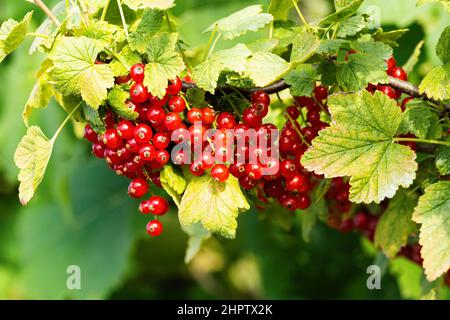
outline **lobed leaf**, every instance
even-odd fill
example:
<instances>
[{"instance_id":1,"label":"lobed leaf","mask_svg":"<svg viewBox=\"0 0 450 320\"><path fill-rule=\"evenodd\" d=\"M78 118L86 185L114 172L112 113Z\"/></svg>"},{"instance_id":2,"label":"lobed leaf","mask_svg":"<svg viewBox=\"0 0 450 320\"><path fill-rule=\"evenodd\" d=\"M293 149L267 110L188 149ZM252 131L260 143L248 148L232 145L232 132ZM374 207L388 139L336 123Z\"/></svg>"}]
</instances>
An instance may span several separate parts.
<instances>
[{"instance_id":1,"label":"lobed leaf","mask_svg":"<svg viewBox=\"0 0 450 320\"><path fill-rule=\"evenodd\" d=\"M2 23L0 27L0 62L9 54L15 50L22 42L25 39L33 13L32 11L28 12L20 22L10 19Z\"/></svg>"},{"instance_id":2,"label":"lobed leaf","mask_svg":"<svg viewBox=\"0 0 450 320\"><path fill-rule=\"evenodd\" d=\"M119 86L115 86L112 90L109 91L107 100L109 105L114 111L119 116L124 119L131 120L135 120L139 117L139 113L131 109L126 105L126 101L130 98L130 94Z\"/></svg>"}]
</instances>

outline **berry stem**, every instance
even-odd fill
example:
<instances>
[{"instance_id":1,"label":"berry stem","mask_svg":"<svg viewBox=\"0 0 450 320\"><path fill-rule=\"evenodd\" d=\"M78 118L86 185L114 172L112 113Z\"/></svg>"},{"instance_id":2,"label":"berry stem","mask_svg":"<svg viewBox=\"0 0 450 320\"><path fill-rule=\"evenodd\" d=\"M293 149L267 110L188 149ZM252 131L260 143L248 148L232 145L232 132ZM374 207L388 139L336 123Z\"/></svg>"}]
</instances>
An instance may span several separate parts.
<instances>
[{"instance_id":1,"label":"berry stem","mask_svg":"<svg viewBox=\"0 0 450 320\"><path fill-rule=\"evenodd\" d=\"M219 89L226 99L227 99L236 115L237 116L241 119L242 119L242 118L239 112L234 104L230 98L228 94L226 94L220 87Z\"/></svg>"},{"instance_id":2,"label":"berry stem","mask_svg":"<svg viewBox=\"0 0 450 320\"><path fill-rule=\"evenodd\" d=\"M62 26L60 22L47 6L40 0L33 0L33 3L39 7L55 24L58 27Z\"/></svg>"},{"instance_id":3,"label":"berry stem","mask_svg":"<svg viewBox=\"0 0 450 320\"><path fill-rule=\"evenodd\" d=\"M104 21L108 8L109 8L110 0L107 0L107 1L104 8L103 9L102 14L100 20L100 21Z\"/></svg>"},{"instance_id":4,"label":"berry stem","mask_svg":"<svg viewBox=\"0 0 450 320\"><path fill-rule=\"evenodd\" d=\"M205 52L205 54L203 60L204 61L208 58L208 54L212 45L215 35L216 37L217 30L217 26L215 26L215 27L211 33Z\"/></svg>"},{"instance_id":5,"label":"berry stem","mask_svg":"<svg viewBox=\"0 0 450 320\"><path fill-rule=\"evenodd\" d=\"M59 127L53 136L50 141L52 145L55 142L59 135L62 130L67 123L82 104L82 102L80 102L68 115Z\"/></svg>"},{"instance_id":6,"label":"berry stem","mask_svg":"<svg viewBox=\"0 0 450 320\"><path fill-rule=\"evenodd\" d=\"M122 5L120 0L117 0L117 2L121 19L122 23L127 39L128 39L129 35L128 30L128 28L123 11Z\"/></svg>"},{"instance_id":7,"label":"berry stem","mask_svg":"<svg viewBox=\"0 0 450 320\"><path fill-rule=\"evenodd\" d=\"M218 42L222 35L223 34L219 33L218 34L216 37L209 50L207 56L205 60L209 58L214 51L215 48Z\"/></svg>"},{"instance_id":8,"label":"berry stem","mask_svg":"<svg viewBox=\"0 0 450 320\"><path fill-rule=\"evenodd\" d=\"M423 139L415 138L394 138L393 140L396 142L410 142L423 143L440 145L449 146L450 148L450 142L434 140Z\"/></svg>"},{"instance_id":9,"label":"berry stem","mask_svg":"<svg viewBox=\"0 0 450 320\"><path fill-rule=\"evenodd\" d=\"M303 143L307 145L309 147L310 145L306 140L301 132L297 127L297 124L293 118L286 112L287 113L285 113L287 117L291 123L294 129L300 137Z\"/></svg>"},{"instance_id":10,"label":"berry stem","mask_svg":"<svg viewBox=\"0 0 450 320\"><path fill-rule=\"evenodd\" d=\"M309 25L303 15L298 5L296 0L291 0L294 7L296 9L297 13L299 16L302 22L305 26L309 28Z\"/></svg>"},{"instance_id":11,"label":"berry stem","mask_svg":"<svg viewBox=\"0 0 450 320\"><path fill-rule=\"evenodd\" d=\"M27 33L27 36L37 37L47 39L49 39L49 36L44 34L38 33Z\"/></svg>"}]
</instances>

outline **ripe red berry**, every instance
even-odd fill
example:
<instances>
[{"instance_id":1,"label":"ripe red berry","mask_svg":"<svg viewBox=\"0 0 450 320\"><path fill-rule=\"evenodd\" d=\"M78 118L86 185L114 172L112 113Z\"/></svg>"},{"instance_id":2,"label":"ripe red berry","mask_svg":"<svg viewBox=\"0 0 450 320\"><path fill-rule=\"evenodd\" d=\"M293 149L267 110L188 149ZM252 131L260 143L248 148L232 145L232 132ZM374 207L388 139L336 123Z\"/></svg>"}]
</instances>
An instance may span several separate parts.
<instances>
[{"instance_id":1,"label":"ripe red berry","mask_svg":"<svg viewBox=\"0 0 450 320\"><path fill-rule=\"evenodd\" d=\"M261 179L262 177L262 169L260 165L258 164L246 164L245 168L245 172L248 176L251 179L257 181Z\"/></svg>"},{"instance_id":2,"label":"ripe red berry","mask_svg":"<svg viewBox=\"0 0 450 320\"><path fill-rule=\"evenodd\" d=\"M137 143L142 144L149 143L153 135L152 129L147 125L142 123L135 127L134 134L134 138Z\"/></svg>"},{"instance_id":3,"label":"ripe red berry","mask_svg":"<svg viewBox=\"0 0 450 320\"><path fill-rule=\"evenodd\" d=\"M354 227L362 231L363 230L367 229L369 223L369 219L367 215L364 211L361 211L356 214L353 219Z\"/></svg>"},{"instance_id":4,"label":"ripe red berry","mask_svg":"<svg viewBox=\"0 0 450 320\"><path fill-rule=\"evenodd\" d=\"M179 94L179 93L182 89L182 82L180 78L178 77L177 77L173 80L169 81L169 86L168 86L166 91L168 95L170 95L174 96Z\"/></svg>"},{"instance_id":5,"label":"ripe red berry","mask_svg":"<svg viewBox=\"0 0 450 320\"><path fill-rule=\"evenodd\" d=\"M280 204L285 208L292 211L297 209L298 205L298 201L297 198L291 195L285 194L283 194L279 199Z\"/></svg>"},{"instance_id":6,"label":"ripe red berry","mask_svg":"<svg viewBox=\"0 0 450 320\"><path fill-rule=\"evenodd\" d=\"M163 165L167 164L170 158L168 151L164 150L158 150L156 154L155 159L159 164Z\"/></svg>"},{"instance_id":7,"label":"ripe red berry","mask_svg":"<svg viewBox=\"0 0 450 320\"><path fill-rule=\"evenodd\" d=\"M190 172L195 176L201 176L205 171L202 166L202 162L200 161L194 161L190 164L189 168Z\"/></svg>"},{"instance_id":8,"label":"ripe red berry","mask_svg":"<svg viewBox=\"0 0 450 320\"><path fill-rule=\"evenodd\" d=\"M139 151L139 155L144 161L149 162L155 159L156 154L156 150L153 145L147 144L145 144L141 146Z\"/></svg>"},{"instance_id":9,"label":"ripe red berry","mask_svg":"<svg viewBox=\"0 0 450 320\"><path fill-rule=\"evenodd\" d=\"M95 157L100 158L104 158L105 148L103 144L99 143L94 143L92 146L92 153L93 153Z\"/></svg>"},{"instance_id":10,"label":"ripe red berry","mask_svg":"<svg viewBox=\"0 0 450 320\"><path fill-rule=\"evenodd\" d=\"M146 228L149 235L154 237L158 236L162 233L163 229L162 224L157 220L153 220L148 223Z\"/></svg>"},{"instance_id":11,"label":"ripe red berry","mask_svg":"<svg viewBox=\"0 0 450 320\"><path fill-rule=\"evenodd\" d=\"M188 111L187 116L187 120L192 124L196 123L194 122L202 121L203 115L202 110L201 110L197 108L192 108Z\"/></svg>"},{"instance_id":12,"label":"ripe red berry","mask_svg":"<svg viewBox=\"0 0 450 320\"><path fill-rule=\"evenodd\" d=\"M97 143L98 141L98 134L94 131L90 125L91 124L87 124L85 127L84 137L89 141L93 143Z\"/></svg>"},{"instance_id":13,"label":"ripe red berry","mask_svg":"<svg viewBox=\"0 0 450 320\"><path fill-rule=\"evenodd\" d=\"M298 196L297 201L297 209L304 210L308 209L311 205L311 199L308 195L304 194L302 194Z\"/></svg>"},{"instance_id":14,"label":"ripe red berry","mask_svg":"<svg viewBox=\"0 0 450 320\"><path fill-rule=\"evenodd\" d=\"M231 164L229 168L230 173L237 178L242 178L246 173L246 166L242 164Z\"/></svg>"},{"instance_id":15,"label":"ripe red berry","mask_svg":"<svg viewBox=\"0 0 450 320\"><path fill-rule=\"evenodd\" d=\"M136 198L140 198L144 196L148 191L149 189L149 185L146 180L145 180L141 178L137 178L133 180L132 180L128 188L128 193L131 197Z\"/></svg>"},{"instance_id":16,"label":"ripe red berry","mask_svg":"<svg viewBox=\"0 0 450 320\"><path fill-rule=\"evenodd\" d=\"M123 140L122 139L119 135L116 129L107 129L105 133L102 138L103 143L109 148L111 149L115 149L122 145Z\"/></svg>"},{"instance_id":17,"label":"ripe red berry","mask_svg":"<svg viewBox=\"0 0 450 320\"><path fill-rule=\"evenodd\" d=\"M287 114L289 115L291 119L295 120L299 118L300 114L300 113L299 109L295 106L291 106L286 109Z\"/></svg>"},{"instance_id":18,"label":"ripe red berry","mask_svg":"<svg viewBox=\"0 0 450 320\"><path fill-rule=\"evenodd\" d=\"M144 73L145 67L143 64L139 63L134 65L133 65L130 71L130 75L131 79L137 83L142 83L144 79Z\"/></svg>"},{"instance_id":19,"label":"ripe red berry","mask_svg":"<svg viewBox=\"0 0 450 320\"><path fill-rule=\"evenodd\" d=\"M124 162L130 159L133 155L134 154L130 151L124 146L122 146L116 150L116 154L119 159L120 162Z\"/></svg>"},{"instance_id":20,"label":"ripe red berry","mask_svg":"<svg viewBox=\"0 0 450 320\"><path fill-rule=\"evenodd\" d=\"M321 123L320 117L320 113L318 111L314 110L309 110L307 114L307 119L310 124L315 127L317 125Z\"/></svg>"},{"instance_id":21,"label":"ripe red berry","mask_svg":"<svg viewBox=\"0 0 450 320\"><path fill-rule=\"evenodd\" d=\"M219 129L233 129L236 125L236 120L232 113L228 112L223 112L219 114L216 121Z\"/></svg>"},{"instance_id":22,"label":"ripe red berry","mask_svg":"<svg viewBox=\"0 0 450 320\"><path fill-rule=\"evenodd\" d=\"M204 151L202 154L202 168L206 170L210 169L214 165L215 161L214 157L211 152Z\"/></svg>"},{"instance_id":23,"label":"ripe red berry","mask_svg":"<svg viewBox=\"0 0 450 320\"><path fill-rule=\"evenodd\" d=\"M211 170L211 176L216 180L220 182L224 182L228 179L229 175L229 171L228 167L222 164L216 164Z\"/></svg>"},{"instance_id":24,"label":"ripe red berry","mask_svg":"<svg viewBox=\"0 0 450 320\"><path fill-rule=\"evenodd\" d=\"M411 97L408 97L404 99L403 100L401 106L402 111L405 111L406 109L406 105L415 98Z\"/></svg>"},{"instance_id":25,"label":"ripe red berry","mask_svg":"<svg viewBox=\"0 0 450 320\"><path fill-rule=\"evenodd\" d=\"M261 116L262 118L266 117L269 111L269 107L268 105L261 102L254 102L251 107L252 108L255 110L256 110L257 115Z\"/></svg>"},{"instance_id":26,"label":"ripe red berry","mask_svg":"<svg viewBox=\"0 0 450 320\"><path fill-rule=\"evenodd\" d=\"M308 192L311 188L311 185L307 177L299 173L297 173L290 177L286 178L286 189L289 191L293 192L304 193Z\"/></svg>"},{"instance_id":27,"label":"ripe red berry","mask_svg":"<svg viewBox=\"0 0 450 320\"><path fill-rule=\"evenodd\" d=\"M284 159L280 164L280 172L283 177L288 178L295 176L298 171L298 168L296 164L293 160L288 159Z\"/></svg>"},{"instance_id":28,"label":"ripe red berry","mask_svg":"<svg viewBox=\"0 0 450 320\"><path fill-rule=\"evenodd\" d=\"M121 138L125 139L129 139L133 138L134 134L134 125L131 121L127 120L121 120L117 125L117 132Z\"/></svg>"},{"instance_id":29,"label":"ripe red berry","mask_svg":"<svg viewBox=\"0 0 450 320\"><path fill-rule=\"evenodd\" d=\"M270 99L269 95L262 91L257 91L251 95L251 99L253 103L255 103L259 102L264 104L268 106L270 105Z\"/></svg>"},{"instance_id":30,"label":"ripe red berry","mask_svg":"<svg viewBox=\"0 0 450 320\"><path fill-rule=\"evenodd\" d=\"M120 85L128 83L131 79L130 75L127 75L123 76L119 76L115 78L115 84Z\"/></svg>"},{"instance_id":31,"label":"ripe red berry","mask_svg":"<svg viewBox=\"0 0 450 320\"><path fill-rule=\"evenodd\" d=\"M240 178L239 181L240 184L244 189L249 190L253 189L256 186L257 182L249 177L250 176L245 175L245 176Z\"/></svg>"},{"instance_id":32,"label":"ripe red berry","mask_svg":"<svg viewBox=\"0 0 450 320\"><path fill-rule=\"evenodd\" d=\"M396 66L397 64L395 59L392 55L387 61L387 71L388 73L393 70Z\"/></svg>"},{"instance_id":33,"label":"ripe red berry","mask_svg":"<svg viewBox=\"0 0 450 320\"><path fill-rule=\"evenodd\" d=\"M111 165L119 164L121 162L121 158L117 155L116 150L106 148L104 152L104 157L107 163Z\"/></svg>"},{"instance_id":34,"label":"ripe red berry","mask_svg":"<svg viewBox=\"0 0 450 320\"><path fill-rule=\"evenodd\" d=\"M149 99L149 93L146 87L142 86L144 85L140 83L135 83L130 89L130 94L131 98L134 103L143 103Z\"/></svg>"},{"instance_id":35,"label":"ripe red berry","mask_svg":"<svg viewBox=\"0 0 450 320\"><path fill-rule=\"evenodd\" d=\"M164 122L166 115L166 114L163 108L159 106L153 106L149 108L146 115L147 120L153 125L159 124Z\"/></svg>"},{"instance_id":36,"label":"ripe red berry","mask_svg":"<svg viewBox=\"0 0 450 320\"><path fill-rule=\"evenodd\" d=\"M166 199L162 197L158 196L151 196L144 208L144 212L141 213L147 214L150 213L156 215L163 215L167 213L169 208L169 205Z\"/></svg>"},{"instance_id":37,"label":"ripe red berry","mask_svg":"<svg viewBox=\"0 0 450 320\"><path fill-rule=\"evenodd\" d=\"M168 107L171 111L176 113L180 113L184 111L186 107L186 103L184 99L180 96L174 96L170 98L168 102Z\"/></svg>"},{"instance_id":38,"label":"ripe red berry","mask_svg":"<svg viewBox=\"0 0 450 320\"><path fill-rule=\"evenodd\" d=\"M389 71L388 70L388 74L395 78L405 81L407 81L407 75L403 68L397 67L396 67Z\"/></svg>"},{"instance_id":39,"label":"ripe red berry","mask_svg":"<svg viewBox=\"0 0 450 320\"><path fill-rule=\"evenodd\" d=\"M170 136L168 133L164 132L158 132L153 136L152 141L153 145L156 149L160 150L165 149L169 146L170 142Z\"/></svg>"},{"instance_id":40,"label":"ripe red berry","mask_svg":"<svg viewBox=\"0 0 450 320\"><path fill-rule=\"evenodd\" d=\"M392 99L397 99L397 95L395 91L392 87L385 85L377 85L377 90L387 95L388 96Z\"/></svg>"},{"instance_id":41,"label":"ripe red berry","mask_svg":"<svg viewBox=\"0 0 450 320\"><path fill-rule=\"evenodd\" d=\"M242 117L243 122L249 127L254 128L259 127L262 123L262 118L261 116L257 114L256 110L252 108L246 108L248 109L244 110Z\"/></svg>"},{"instance_id":42,"label":"ripe red berry","mask_svg":"<svg viewBox=\"0 0 450 320\"><path fill-rule=\"evenodd\" d=\"M215 119L215 111L211 108L208 107L206 108L201 109L202 113L202 119L204 123L204 124L208 125L213 123Z\"/></svg>"},{"instance_id":43,"label":"ripe red berry","mask_svg":"<svg viewBox=\"0 0 450 320\"><path fill-rule=\"evenodd\" d=\"M324 100L327 99L328 95L328 89L324 86L320 85L320 86L315 87L314 91L314 95L317 101L319 101L319 102Z\"/></svg>"},{"instance_id":44,"label":"ripe red berry","mask_svg":"<svg viewBox=\"0 0 450 320\"><path fill-rule=\"evenodd\" d=\"M175 130L181 127L182 123L182 120L178 113L171 112L166 115L166 116L164 123L167 129L171 131Z\"/></svg>"}]
</instances>

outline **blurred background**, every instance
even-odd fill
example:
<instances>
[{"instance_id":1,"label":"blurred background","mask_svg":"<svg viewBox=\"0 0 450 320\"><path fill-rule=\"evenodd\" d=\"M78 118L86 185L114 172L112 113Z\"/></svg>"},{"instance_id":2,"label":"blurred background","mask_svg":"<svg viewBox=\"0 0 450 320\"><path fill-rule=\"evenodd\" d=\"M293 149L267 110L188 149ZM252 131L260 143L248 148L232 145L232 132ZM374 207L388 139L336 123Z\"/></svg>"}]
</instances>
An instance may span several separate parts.
<instances>
[{"instance_id":1,"label":"blurred background","mask_svg":"<svg viewBox=\"0 0 450 320\"><path fill-rule=\"evenodd\" d=\"M307 243L302 237L300 219L285 220L275 212L259 213L254 209L240 216L237 240L210 239L190 264L183 263L188 238L181 230L174 211L164 217L165 233L156 239L147 236L145 231L146 219L139 216L136 203L126 195L127 181L107 169L104 162L93 158L88 143L77 139L70 127L66 128L57 142L44 180L36 196L27 207L20 207L17 195L17 171L13 162L14 151L25 131L22 116L23 107L31 91L42 54L28 56L29 39L0 65L0 299L221 299L249 298L288 299L401 299L418 299L424 289L424 279L421 268L401 258L389 263L362 236L355 234L342 234L320 223L315 226ZM441 32L450 22L450 17L440 4L430 4L416 9L414 0L366 0L364 6L376 5L380 10L383 29L409 28L410 32L400 39L400 47L395 50L395 57L400 64L405 63L418 43L425 39L419 62L409 79L416 83L437 63L434 48ZM259 3L267 9L268 1L246 0L181 0L172 11L179 26L182 39L193 48L207 43L208 35L202 33L212 22L246 6ZM10 18L21 19L27 11L34 10L32 31L46 18L37 8L23 0L1 0L0 5L0 22ZM50 137L65 116L53 101L48 109L35 113L30 122L40 125ZM333 0L303 0L300 5L308 21L316 21L333 10ZM366 268L375 262L383 269L382 290L368 290L366 286ZM67 268L78 264L81 268L81 290L66 290ZM252 33L240 42L258 38L263 33ZM52 7L58 1L46 0L47 6ZM230 47L233 42L222 42L221 46Z\"/></svg>"}]
</instances>

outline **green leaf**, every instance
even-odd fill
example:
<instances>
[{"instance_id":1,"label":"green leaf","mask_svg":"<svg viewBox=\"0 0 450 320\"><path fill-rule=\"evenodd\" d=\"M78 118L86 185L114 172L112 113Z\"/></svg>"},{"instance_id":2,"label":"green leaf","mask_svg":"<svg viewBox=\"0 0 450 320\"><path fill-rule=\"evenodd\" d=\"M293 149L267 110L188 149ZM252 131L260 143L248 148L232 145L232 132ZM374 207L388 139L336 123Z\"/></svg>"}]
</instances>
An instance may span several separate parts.
<instances>
[{"instance_id":1,"label":"green leaf","mask_svg":"<svg viewBox=\"0 0 450 320\"><path fill-rule=\"evenodd\" d=\"M349 41L341 39L325 39L323 40L322 40L319 46L316 51L317 52L315 53L333 55L331 54L337 55L339 51L340 48L345 44L349 43Z\"/></svg>"},{"instance_id":2,"label":"green leaf","mask_svg":"<svg viewBox=\"0 0 450 320\"><path fill-rule=\"evenodd\" d=\"M206 102L205 97L205 93L202 89L196 88L192 88L187 90L185 97L188 103L191 107L202 108L208 107L210 105Z\"/></svg>"},{"instance_id":3,"label":"green leaf","mask_svg":"<svg viewBox=\"0 0 450 320\"><path fill-rule=\"evenodd\" d=\"M28 12L20 22L10 19L2 23L0 30L0 62L9 54L17 48L22 42L25 39L33 13L32 11Z\"/></svg>"},{"instance_id":4,"label":"green leaf","mask_svg":"<svg viewBox=\"0 0 450 320\"><path fill-rule=\"evenodd\" d=\"M75 30L74 35L78 37L83 36L94 40L98 43L98 47L102 48L107 46L114 41L119 42L125 40L125 34L123 30L117 26L116 26L105 21L93 21L86 25L81 28Z\"/></svg>"},{"instance_id":5,"label":"green leaf","mask_svg":"<svg viewBox=\"0 0 450 320\"><path fill-rule=\"evenodd\" d=\"M422 100L417 99L408 103L408 108L405 110L403 119L398 132L401 134L413 133L415 135L419 138L424 139L431 139L430 134L433 134L433 132L439 132L433 128L436 126L440 127L438 123L439 119L439 115L428 104ZM440 138L441 133L437 137L435 135L432 139Z\"/></svg>"},{"instance_id":6,"label":"green leaf","mask_svg":"<svg viewBox=\"0 0 450 320\"><path fill-rule=\"evenodd\" d=\"M406 258L401 257L393 260L390 265L390 271L397 280L398 285L402 298L407 299L419 299L421 295L421 280L423 276L423 272L422 267L417 264Z\"/></svg>"},{"instance_id":7,"label":"green leaf","mask_svg":"<svg viewBox=\"0 0 450 320\"><path fill-rule=\"evenodd\" d=\"M145 73L144 84L152 95L159 98L163 98L165 95L169 80L175 79L185 68L184 62L180 55L176 50L177 34L173 33L163 33L163 34L152 37L151 41L149 41L147 49L148 63L145 68Z\"/></svg>"},{"instance_id":8,"label":"green leaf","mask_svg":"<svg viewBox=\"0 0 450 320\"><path fill-rule=\"evenodd\" d=\"M262 87L272 83L277 80L281 79L290 69L291 65L282 58L272 53L268 52L258 52L253 55L249 58L247 62L245 74L249 76L254 82L256 86Z\"/></svg>"},{"instance_id":9,"label":"green leaf","mask_svg":"<svg viewBox=\"0 0 450 320\"><path fill-rule=\"evenodd\" d=\"M392 47L393 48L398 47L398 45L397 40L402 36L410 30L408 29L403 29L393 30L385 32L380 28L372 35L373 39L378 42L382 42Z\"/></svg>"},{"instance_id":10,"label":"green leaf","mask_svg":"<svg viewBox=\"0 0 450 320\"><path fill-rule=\"evenodd\" d=\"M444 146L439 146L437 150L436 151L436 156L435 161L436 167L438 170L439 174L444 175L449 175L450 173L450 147Z\"/></svg>"},{"instance_id":11,"label":"green leaf","mask_svg":"<svg viewBox=\"0 0 450 320\"><path fill-rule=\"evenodd\" d=\"M308 64L303 64L298 66L295 70L290 71L284 78L287 84L291 86L290 91L293 96L309 96L313 91L315 87L316 81L318 77L316 69L312 65Z\"/></svg>"},{"instance_id":12,"label":"green leaf","mask_svg":"<svg viewBox=\"0 0 450 320\"><path fill-rule=\"evenodd\" d=\"M88 105L84 104L83 107L83 112L85 119L91 126L94 131L98 133L104 133L106 130L106 126L102 119L101 118L98 110L95 110L88 106Z\"/></svg>"},{"instance_id":13,"label":"green leaf","mask_svg":"<svg viewBox=\"0 0 450 320\"><path fill-rule=\"evenodd\" d=\"M135 31L134 29L129 35L128 42L131 49L137 51L141 53L145 53L146 49L148 48L148 44L153 36L160 30L164 21L165 12L158 10L145 10L142 19L137 26Z\"/></svg>"},{"instance_id":14,"label":"green leaf","mask_svg":"<svg viewBox=\"0 0 450 320\"><path fill-rule=\"evenodd\" d=\"M174 0L122 0L122 3L134 10L147 9L155 9L166 10L173 7L175 5Z\"/></svg>"},{"instance_id":15,"label":"green leaf","mask_svg":"<svg viewBox=\"0 0 450 320\"><path fill-rule=\"evenodd\" d=\"M447 26L444 30L440 37L440 38L436 46L436 53L437 55L443 63L444 64L450 63L450 26Z\"/></svg>"},{"instance_id":16,"label":"green leaf","mask_svg":"<svg viewBox=\"0 0 450 320\"><path fill-rule=\"evenodd\" d=\"M318 74L322 75L321 76L321 83L324 85L335 85L337 82L337 77L336 79L337 73L337 68L336 64L331 61L325 60L327 61L322 61L319 65L317 69Z\"/></svg>"},{"instance_id":17,"label":"green leaf","mask_svg":"<svg viewBox=\"0 0 450 320\"><path fill-rule=\"evenodd\" d=\"M319 174L324 174L326 178L350 176L350 201L358 203L379 203L387 197L392 198L395 194L399 186L407 187L411 185L415 177L417 166L415 153L407 147L394 143L394 139L402 119L402 113L393 100L378 91L373 95L366 91L354 94L339 94L329 97L329 105L332 116L332 125L320 132L318 137L312 141L312 146L305 154L301 160L304 167Z\"/></svg>"},{"instance_id":18,"label":"green leaf","mask_svg":"<svg viewBox=\"0 0 450 320\"><path fill-rule=\"evenodd\" d=\"M418 198L415 193L410 193L405 190L400 190L389 203L389 205L387 209L380 219L376 229L375 238L375 245L381 248L384 254L390 258L394 258L400 250L403 247L407 244L409 235L416 230L416 226L412 221L412 214L417 203Z\"/></svg>"},{"instance_id":19,"label":"green leaf","mask_svg":"<svg viewBox=\"0 0 450 320\"><path fill-rule=\"evenodd\" d=\"M359 8L362 4L364 0L355 0L348 4L344 7L339 7L339 9L335 12L329 15L320 21L319 26L324 27L340 22L346 18L351 16L356 13Z\"/></svg>"},{"instance_id":20,"label":"green leaf","mask_svg":"<svg viewBox=\"0 0 450 320\"><path fill-rule=\"evenodd\" d=\"M259 39L257 40L256 40L246 44L249 50L254 53L262 51L270 51L274 50L277 46L279 42L277 39Z\"/></svg>"},{"instance_id":21,"label":"green leaf","mask_svg":"<svg viewBox=\"0 0 450 320\"><path fill-rule=\"evenodd\" d=\"M254 5L245 8L213 23L205 32L212 32L216 30L220 33L225 40L230 40L240 36L250 31L256 31L272 21L273 21L272 14L262 13L262 5Z\"/></svg>"},{"instance_id":22,"label":"green leaf","mask_svg":"<svg viewBox=\"0 0 450 320\"><path fill-rule=\"evenodd\" d=\"M309 242L311 233L313 229L317 222L318 217L322 215L323 213L327 211L327 207L324 199L315 199L314 201L314 205L310 206L308 209L297 212L301 223L301 229L302 237L305 242ZM315 200L318 200L317 203Z\"/></svg>"},{"instance_id":23,"label":"green leaf","mask_svg":"<svg viewBox=\"0 0 450 320\"><path fill-rule=\"evenodd\" d=\"M124 90L120 86L116 86L111 90L109 91L107 100L109 105L114 111L118 115L123 119L132 120L136 120L139 116L139 114L131 109L126 105L126 101L130 98L129 92Z\"/></svg>"},{"instance_id":24,"label":"green leaf","mask_svg":"<svg viewBox=\"0 0 450 320\"><path fill-rule=\"evenodd\" d=\"M450 268L450 219L449 215L450 209L450 181L441 181L427 187L423 196L419 198L419 202L413 214L413 219L416 223L421 224L419 238L419 242L422 246L421 254L424 260L423 265L428 282L436 279Z\"/></svg>"},{"instance_id":25,"label":"green leaf","mask_svg":"<svg viewBox=\"0 0 450 320\"><path fill-rule=\"evenodd\" d=\"M189 235L188 244L186 251L184 260L187 265L196 255L199 252L204 241L211 237L211 233L203 228L201 223L196 223L189 226L182 227L183 231Z\"/></svg>"},{"instance_id":26,"label":"green leaf","mask_svg":"<svg viewBox=\"0 0 450 320\"><path fill-rule=\"evenodd\" d=\"M222 183L215 180L209 175L205 175L200 177L193 177L190 181L187 186L179 207L179 218L182 226L188 226L200 222L205 229L211 232L219 234L226 238L235 238L237 225L237 217L240 211L247 211L250 207L240 188L238 180L234 177L230 177L226 182Z\"/></svg>"},{"instance_id":27,"label":"green leaf","mask_svg":"<svg viewBox=\"0 0 450 320\"><path fill-rule=\"evenodd\" d=\"M106 64L96 64L95 61L101 49L96 42L92 39L84 37L61 37L56 43L49 57L52 61L54 66L53 75L53 81L57 89L64 95L76 95L80 94L85 102L90 106L95 109L99 107L107 97L107 89L113 87L114 83L114 77L110 67Z\"/></svg>"},{"instance_id":28,"label":"green leaf","mask_svg":"<svg viewBox=\"0 0 450 320\"><path fill-rule=\"evenodd\" d=\"M356 0L334 0L334 2L335 10L337 11L349 5Z\"/></svg>"},{"instance_id":29,"label":"green leaf","mask_svg":"<svg viewBox=\"0 0 450 320\"><path fill-rule=\"evenodd\" d=\"M421 54L421 49L424 43L424 42L422 39L416 46L413 53L409 58L407 62L404 64L402 68L404 69L406 73L411 73L418 62Z\"/></svg>"},{"instance_id":30,"label":"green leaf","mask_svg":"<svg viewBox=\"0 0 450 320\"><path fill-rule=\"evenodd\" d=\"M109 65L115 77L124 76L129 74L131 67L135 64L142 62L141 56L135 51L131 50L129 46L125 46L113 59Z\"/></svg>"},{"instance_id":31,"label":"green leaf","mask_svg":"<svg viewBox=\"0 0 450 320\"><path fill-rule=\"evenodd\" d=\"M339 24L338 32L337 33L337 37L342 38L344 38L355 35L365 28L368 25L364 16L359 14L352 17L350 17L346 19Z\"/></svg>"},{"instance_id":32,"label":"green leaf","mask_svg":"<svg viewBox=\"0 0 450 320\"><path fill-rule=\"evenodd\" d=\"M198 87L212 93L214 93L220 73L225 70L231 70L240 73L244 72L247 62L247 58L251 55L251 51L243 44L238 44L230 49L218 51L212 54L206 61L195 67L192 74L192 78L196 81Z\"/></svg>"},{"instance_id":33,"label":"green leaf","mask_svg":"<svg viewBox=\"0 0 450 320\"><path fill-rule=\"evenodd\" d=\"M186 181L183 176L179 173L175 171L173 167L169 165L165 165L163 169L160 174L160 180L162 185L165 190L173 199L177 206L181 206L180 205L181 196L186 188Z\"/></svg>"},{"instance_id":34,"label":"green leaf","mask_svg":"<svg viewBox=\"0 0 450 320\"><path fill-rule=\"evenodd\" d=\"M269 4L268 11L273 17L276 20L287 20L289 12L292 8L293 4L292 0L271 0Z\"/></svg>"},{"instance_id":35,"label":"green leaf","mask_svg":"<svg viewBox=\"0 0 450 320\"><path fill-rule=\"evenodd\" d=\"M17 148L14 158L15 164L20 170L18 178L20 182L19 191L19 198L22 205L26 205L32 198L35 192L42 180L52 152L53 146L53 142L48 139L43 133L40 128L36 126L29 127L26 134L22 139Z\"/></svg>"},{"instance_id":36,"label":"green leaf","mask_svg":"<svg viewBox=\"0 0 450 320\"><path fill-rule=\"evenodd\" d=\"M303 32L293 39L292 44L292 48L290 60L291 64L297 64L302 63L309 59L312 55L313 56L320 44L320 40L315 36L311 33L307 31Z\"/></svg>"},{"instance_id":37,"label":"green leaf","mask_svg":"<svg viewBox=\"0 0 450 320\"><path fill-rule=\"evenodd\" d=\"M422 81L419 88L421 94L425 93L428 97L437 100L445 100L450 98L450 63L443 66L432 69L426 76Z\"/></svg>"},{"instance_id":38,"label":"green leaf","mask_svg":"<svg viewBox=\"0 0 450 320\"><path fill-rule=\"evenodd\" d=\"M372 41L356 41L352 42L352 48L357 51L357 53L350 55L346 61L338 62L337 69L337 77L338 85L342 87L345 91L358 91L364 89L368 83L386 83L388 78L386 72L386 61L392 54L392 49L385 44L371 40Z\"/></svg>"}]
</instances>

